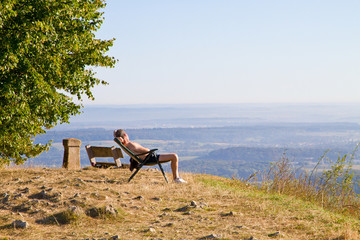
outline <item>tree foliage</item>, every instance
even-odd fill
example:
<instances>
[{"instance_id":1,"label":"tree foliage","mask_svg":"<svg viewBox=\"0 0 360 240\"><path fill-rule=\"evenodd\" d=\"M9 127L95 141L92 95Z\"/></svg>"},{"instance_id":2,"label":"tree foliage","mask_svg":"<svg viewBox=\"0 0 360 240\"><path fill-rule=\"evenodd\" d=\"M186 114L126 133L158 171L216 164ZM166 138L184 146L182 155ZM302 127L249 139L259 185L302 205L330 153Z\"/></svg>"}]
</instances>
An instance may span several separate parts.
<instances>
[{"instance_id":1,"label":"tree foliage","mask_svg":"<svg viewBox=\"0 0 360 240\"><path fill-rule=\"evenodd\" d=\"M106 6L104 0L2 0L0 6L0 147L0 166L12 163L20 164L48 149L50 143L43 145L33 143L33 138L37 135L44 133L50 128L60 123L68 122L70 117L79 113L82 106L81 102L85 96L93 100L91 89L96 85L108 83L96 78L94 70L89 67L114 67L115 59L105 54L113 44L114 39L108 40L95 39L94 32L98 30L103 21L101 10ZM74 102L73 98L79 100L79 104Z\"/></svg>"}]
</instances>

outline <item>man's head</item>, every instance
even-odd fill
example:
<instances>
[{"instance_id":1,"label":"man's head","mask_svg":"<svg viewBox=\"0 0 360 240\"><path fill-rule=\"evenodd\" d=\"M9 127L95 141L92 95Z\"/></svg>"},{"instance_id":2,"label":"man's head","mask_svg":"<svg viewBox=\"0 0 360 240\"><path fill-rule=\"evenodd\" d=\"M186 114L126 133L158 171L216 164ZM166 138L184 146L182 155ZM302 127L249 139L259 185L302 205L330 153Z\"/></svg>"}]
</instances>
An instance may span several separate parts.
<instances>
[{"instance_id":1,"label":"man's head","mask_svg":"<svg viewBox=\"0 0 360 240\"><path fill-rule=\"evenodd\" d=\"M118 138L122 137L120 138L124 138L125 134L125 131L122 129L118 129L114 131L113 134L114 137Z\"/></svg>"}]
</instances>

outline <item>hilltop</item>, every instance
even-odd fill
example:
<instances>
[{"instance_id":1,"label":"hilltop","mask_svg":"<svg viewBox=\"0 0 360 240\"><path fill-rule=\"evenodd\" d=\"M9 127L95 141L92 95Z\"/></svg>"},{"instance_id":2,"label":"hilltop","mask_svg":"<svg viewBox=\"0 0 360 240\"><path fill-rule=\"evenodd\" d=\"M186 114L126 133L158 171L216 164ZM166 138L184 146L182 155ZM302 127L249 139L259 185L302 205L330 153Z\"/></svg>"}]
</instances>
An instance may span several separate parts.
<instances>
[{"instance_id":1,"label":"hilltop","mask_svg":"<svg viewBox=\"0 0 360 240\"><path fill-rule=\"evenodd\" d=\"M1 168L0 191L0 239L334 239L360 239L359 229L360 219L331 212L313 204L289 196L265 193L241 181L208 175L185 173L181 175L189 182L185 184L166 183L160 173L153 168L141 170L131 183L126 183L131 171L127 169L104 169L86 168L76 171L46 168ZM15 229L13 223L17 220L20 225ZM26 228L21 228L22 223Z\"/></svg>"}]
</instances>

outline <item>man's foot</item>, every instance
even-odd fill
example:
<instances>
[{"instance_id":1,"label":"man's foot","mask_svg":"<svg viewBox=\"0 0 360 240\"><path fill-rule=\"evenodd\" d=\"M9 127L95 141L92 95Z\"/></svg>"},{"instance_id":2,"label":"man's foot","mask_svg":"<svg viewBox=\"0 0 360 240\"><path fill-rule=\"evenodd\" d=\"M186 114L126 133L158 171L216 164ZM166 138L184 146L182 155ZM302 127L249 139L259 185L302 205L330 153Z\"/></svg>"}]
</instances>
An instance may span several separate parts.
<instances>
[{"instance_id":1,"label":"man's foot","mask_svg":"<svg viewBox=\"0 0 360 240\"><path fill-rule=\"evenodd\" d=\"M181 178L175 178L174 181L176 183L187 183L187 181L186 181Z\"/></svg>"}]
</instances>

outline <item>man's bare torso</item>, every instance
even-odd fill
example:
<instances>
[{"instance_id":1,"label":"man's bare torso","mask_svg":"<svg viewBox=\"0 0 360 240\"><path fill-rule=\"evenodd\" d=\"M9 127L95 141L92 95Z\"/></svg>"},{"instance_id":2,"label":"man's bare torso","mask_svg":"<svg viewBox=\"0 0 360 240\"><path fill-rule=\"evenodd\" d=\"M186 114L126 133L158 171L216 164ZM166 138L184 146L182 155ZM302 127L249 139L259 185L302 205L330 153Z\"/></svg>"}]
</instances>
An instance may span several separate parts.
<instances>
[{"instance_id":1,"label":"man's bare torso","mask_svg":"<svg viewBox=\"0 0 360 240\"><path fill-rule=\"evenodd\" d=\"M129 141L126 145L127 149L128 148L136 155L143 153L149 152L151 150L142 146L138 143ZM143 159L148 155L146 154L138 156L142 159Z\"/></svg>"}]
</instances>

